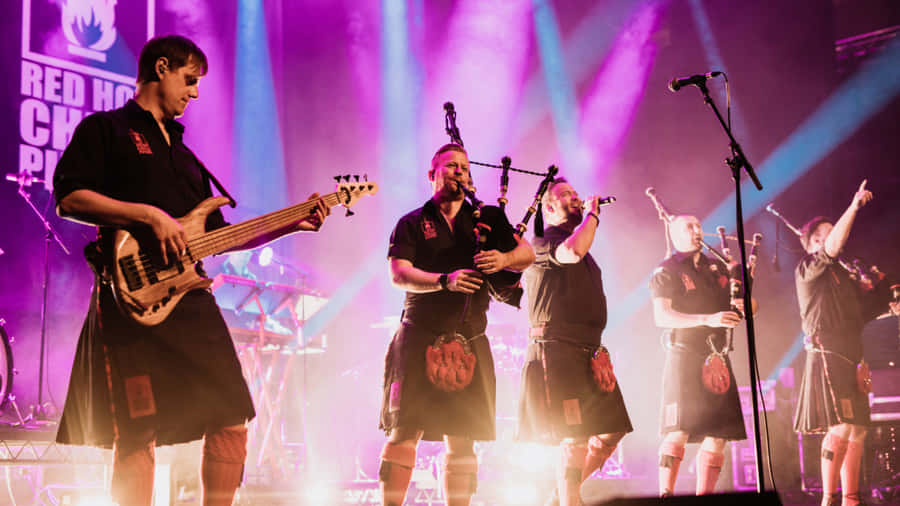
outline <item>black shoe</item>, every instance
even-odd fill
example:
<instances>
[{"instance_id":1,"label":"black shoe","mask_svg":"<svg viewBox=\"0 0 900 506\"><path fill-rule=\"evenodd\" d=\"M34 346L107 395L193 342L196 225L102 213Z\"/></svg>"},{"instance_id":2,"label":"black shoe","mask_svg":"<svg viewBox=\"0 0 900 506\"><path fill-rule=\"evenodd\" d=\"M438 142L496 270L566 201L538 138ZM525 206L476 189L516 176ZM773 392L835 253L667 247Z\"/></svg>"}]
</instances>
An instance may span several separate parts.
<instances>
[{"instance_id":1,"label":"black shoe","mask_svg":"<svg viewBox=\"0 0 900 506\"><path fill-rule=\"evenodd\" d=\"M835 492L831 494L828 498L827 502L825 504L828 506L841 506L842 499L840 493Z\"/></svg>"}]
</instances>

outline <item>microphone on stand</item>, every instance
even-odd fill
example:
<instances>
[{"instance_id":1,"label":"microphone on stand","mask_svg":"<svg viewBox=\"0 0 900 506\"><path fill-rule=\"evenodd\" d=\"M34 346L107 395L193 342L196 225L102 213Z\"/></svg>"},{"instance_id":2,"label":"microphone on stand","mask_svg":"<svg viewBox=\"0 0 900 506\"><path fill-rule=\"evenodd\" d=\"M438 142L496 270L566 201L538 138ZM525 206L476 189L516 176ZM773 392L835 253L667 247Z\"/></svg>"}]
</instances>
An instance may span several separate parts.
<instances>
[{"instance_id":1,"label":"microphone on stand","mask_svg":"<svg viewBox=\"0 0 900 506\"><path fill-rule=\"evenodd\" d=\"M668 87L671 92L676 92L683 87L690 85L703 85L709 79L722 75L722 72L718 71L713 71L705 74L700 74L679 78L674 78L669 82Z\"/></svg>"}]
</instances>

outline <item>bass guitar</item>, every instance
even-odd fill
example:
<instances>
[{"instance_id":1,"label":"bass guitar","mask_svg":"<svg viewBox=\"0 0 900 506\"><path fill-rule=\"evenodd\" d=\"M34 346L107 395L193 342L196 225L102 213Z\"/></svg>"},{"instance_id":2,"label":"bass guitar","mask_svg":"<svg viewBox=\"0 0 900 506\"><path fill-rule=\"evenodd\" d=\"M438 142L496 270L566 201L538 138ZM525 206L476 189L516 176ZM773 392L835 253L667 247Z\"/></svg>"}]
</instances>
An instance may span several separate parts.
<instances>
[{"instance_id":1,"label":"bass guitar","mask_svg":"<svg viewBox=\"0 0 900 506\"><path fill-rule=\"evenodd\" d=\"M149 228L118 229L114 232L111 255L103 255L107 259L104 266L94 266L110 283L120 310L139 324L152 327L165 320L184 295L191 290L208 288L214 282L203 274L199 263L203 258L224 252L291 226L310 214L320 199L330 207L341 205L349 210L361 196L377 194L376 182L339 182L335 192L242 222L206 232L205 225L208 215L229 202L228 198L219 196L206 199L184 217L176 219L182 226L187 237L187 251L164 266L159 249L159 243Z\"/></svg>"}]
</instances>

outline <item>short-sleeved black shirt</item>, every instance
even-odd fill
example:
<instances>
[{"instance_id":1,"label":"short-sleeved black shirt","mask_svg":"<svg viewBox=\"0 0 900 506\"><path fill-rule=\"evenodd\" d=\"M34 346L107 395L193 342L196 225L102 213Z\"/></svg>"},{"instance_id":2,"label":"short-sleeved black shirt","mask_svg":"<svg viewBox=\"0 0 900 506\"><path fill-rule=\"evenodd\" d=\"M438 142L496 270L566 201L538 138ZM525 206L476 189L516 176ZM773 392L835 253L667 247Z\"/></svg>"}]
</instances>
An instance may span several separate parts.
<instances>
[{"instance_id":1,"label":"short-sleeved black shirt","mask_svg":"<svg viewBox=\"0 0 900 506\"><path fill-rule=\"evenodd\" d=\"M847 271L822 249L815 253L806 255L795 268L795 279L804 332L808 335L822 334L837 335L859 335L866 323L888 308L887 303L888 297L883 287L867 293L863 291L858 281L852 279Z\"/></svg>"},{"instance_id":2,"label":"short-sleeved black shirt","mask_svg":"<svg viewBox=\"0 0 900 506\"><path fill-rule=\"evenodd\" d=\"M434 273L449 273L459 269L474 269L473 257L476 250L474 227L473 208L465 201L456 217L453 230L448 225L433 200L429 199L423 206L402 217L398 222L391 236L388 257L409 260L415 268ZM427 326L439 331L458 330L467 298L465 294L445 290L426 293L406 293L404 308L406 320ZM471 296L466 317L466 328L478 332L486 327L486 313L489 303L489 294L485 284ZM503 213L485 213L483 209L482 216L492 216L494 220L505 220ZM501 223L487 223L490 228L500 230L505 225Z\"/></svg>"},{"instance_id":3,"label":"short-sleeved black shirt","mask_svg":"<svg viewBox=\"0 0 900 506\"><path fill-rule=\"evenodd\" d=\"M166 141L154 117L131 99L123 107L112 111L95 113L85 118L75 130L71 144L61 157L54 176L54 192L57 203L75 190L88 189L118 200L156 206L176 218L184 216L206 198L212 196L207 177L198 160L182 141L184 126L172 119L165 122L172 146ZM220 212L216 211L207 219L207 229L214 229L226 224Z\"/></svg>"},{"instance_id":4,"label":"short-sleeved black shirt","mask_svg":"<svg viewBox=\"0 0 900 506\"><path fill-rule=\"evenodd\" d=\"M816 253L806 255L795 268L795 279L804 332L808 335L813 335L821 331L832 333L849 332L853 334L861 332L863 323L859 301L859 285L851 279L847 271L837 265L836 260L829 257L823 248Z\"/></svg>"},{"instance_id":5,"label":"short-sleeved black shirt","mask_svg":"<svg viewBox=\"0 0 900 506\"><path fill-rule=\"evenodd\" d=\"M599 341L590 344L599 344L600 334L607 324L607 304L603 287L601 270L589 252L579 262L572 264L561 264L556 257L557 249L572 233L558 226L550 226L545 229L543 237L534 237L533 244L536 259L533 265L526 270L525 274L529 305L530 324L534 327L545 326L551 330L556 323L558 328L562 326L574 325L597 329L599 332L568 336L575 339L586 336Z\"/></svg>"},{"instance_id":6,"label":"short-sleeved black shirt","mask_svg":"<svg viewBox=\"0 0 900 506\"><path fill-rule=\"evenodd\" d=\"M693 253L676 252L656 269L650 281L651 294L655 298L672 299L672 309L678 312L688 314L713 314L730 309L730 294L727 267L720 261L711 259L701 253L696 268L693 261ZM701 344L705 346L705 340L710 334L724 335L726 329L703 326L673 329L673 338L678 342L689 344Z\"/></svg>"}]
</instances>

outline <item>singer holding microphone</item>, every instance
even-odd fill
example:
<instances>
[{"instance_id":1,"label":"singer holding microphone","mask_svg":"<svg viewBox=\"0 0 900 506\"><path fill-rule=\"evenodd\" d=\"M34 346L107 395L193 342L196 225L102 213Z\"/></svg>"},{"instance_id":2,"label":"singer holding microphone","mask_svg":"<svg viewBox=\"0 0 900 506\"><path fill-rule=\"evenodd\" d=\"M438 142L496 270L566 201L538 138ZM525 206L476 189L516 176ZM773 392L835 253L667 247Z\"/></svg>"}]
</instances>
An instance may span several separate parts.
<instances>
[{"instance_id":1,"label":"singer holding microphone","mask_svg":"<svg viewBox=\"0 0 900 506\"><path fill-rule=\"evenodd\" d=\"M485 332L489 299L488 289L483 276L505 269L522 271L532 263L534 255L527 241L515 239L504 213L491 213L498 221L481 225L496 231L508 231L496 241L506 252L491 250L476 253L475 210L465 199L463 188L470 183L469 162L465 149L457 144L447 144L438 149L432 160L427 178L432 182L433 194L424 205L402 217L392 232L388 255L393 286L406 291L401 325L390 343L385 362L384 391L380 425L389 437L382 451L379 475L384 506L399 506L403 504L416 460L418 440L444 441L447 448L442 476L447 506L468 506L476 489L478 465L472 442L495 439L495 404L496 384L491 351Z\"/></svg>"},{"instance_id":2,"label":"singer holding microphone","mask_svg":"<svg viewBox=\"0 0 900 506\"><path fill-rule=\"evenodd\" d=\"M868 393L872 390L868 367L863 360L862 330L865 324L889 308L895 314L900 313L900 302L891 302L889 283L880 280L873 286L864 286L839 265L838 256L846 243L858 211L874 198L863 180L849 206L834 225L825 217L815 217L800 229L800 238L806 254L795 269L795 278L806 344L807 355L794 422L795 430L802 433L826 433L822 446L821 463L823 490L823 506L851 506L863 503L859 491L859 471L870 414ZM842 494L837 492L838 476L842 486Z\"/></svg>"},{"instance_id":3,"label":"singer holding microphone","mask_svg":"<svg viewBox=\"0 0 900 506\"><path fill-rule=\"evenodd\" d=\"M557 178L550 183L542 201L544 218L549 225L541 236L534 237L535 264L524 272L529 303L530 337L522 379L517 434L519 440L560 446L557 474L558 501L562 506L581 505L580 485L610 457L625 434L633 430L606 348L600 342L607 320L607 308L600 269L589 252L598 227L601 202L608 203L615 199L590 198L586 205L565 178Z\"/></svg>"},{"instance_id":4,"label":"singer holding microphone","mask_svg":"<svg viewBox=\"0 0 900 506\"><path fill-rule=\"evenodd\" d=\"M727 441L747 439L736 383L728 355L730 348L729 330L740 324L744 300L731 298L727 265L702 253L703 233L699 220L695 216L683 215L670 218L669 232L675 253L660 264L650 280L654 318L657 326L671 330L666 333L666 357L663 375L663 395L661 415L661 432L664 438L659 450L659 484L661 496L672 496L687 443L702 443L697 458L696 495L712 493L724 462L724 446Z\"/></svg>"}]
</instances>

